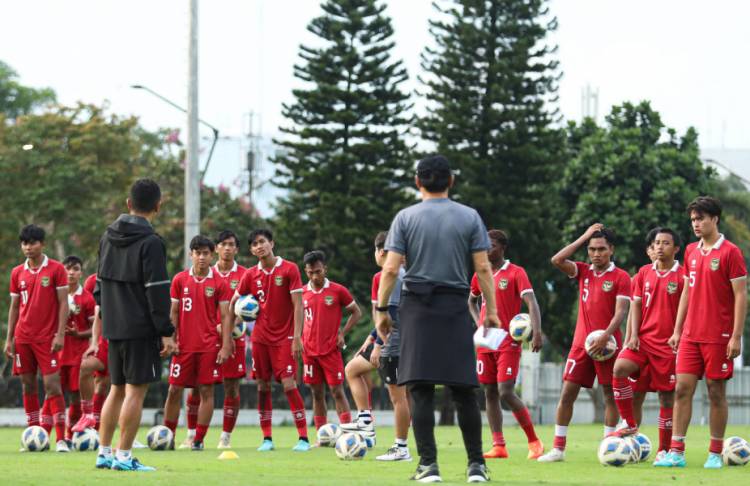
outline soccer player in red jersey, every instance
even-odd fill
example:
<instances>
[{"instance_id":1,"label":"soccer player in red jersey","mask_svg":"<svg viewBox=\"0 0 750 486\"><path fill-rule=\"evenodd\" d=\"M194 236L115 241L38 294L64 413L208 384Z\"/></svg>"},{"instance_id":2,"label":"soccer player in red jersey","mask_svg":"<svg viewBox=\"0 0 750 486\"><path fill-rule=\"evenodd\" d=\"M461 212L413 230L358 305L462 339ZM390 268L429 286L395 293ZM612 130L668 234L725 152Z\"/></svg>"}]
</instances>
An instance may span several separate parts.
<instances>
[{"instance_id":1,"label":"soccer player in red jersey","mask_svg":"<svg viewBox=\"0 0 750 486\"><path fill-rule=\"evenodd\" d=\"M492 449L484 454L484 458L507 458L508 454L502 430L502 414L500 406L501 400L509 406L514 416L523 429L527 436L529 450L528 459L536 459L544 453L544 446L537 436L528 409L515 392L515 385L520 366L522 344L506 336L497 352L486 348L478 348L477 353L477 371L479 382L485 386L486 411L493 439ZM510 241L504 231L493 229L487 232L492 246L488 254L493 269L497 314L503 329L509 332L509 323L521 310L521 305L524 301L529 311L533 330L531 348L533 352L538 352L542 346L540 310L526 272L523 268L504 258ZM478 307L481 291L476 273L471 280L471 293L469 299L469 309L478 327L484 320L486 310L483 303L478 313Z\"/></svg>"},{"instance_id":2,"label":"soccer player in red jersey","mask_svg":"<svg viewBox=\"0 0 750 486\"><path fill-rule=\"evenodd\" d=\"M688 245L685 254L686 281L679 304L675 329L668 342L677 352L676 373L677 377L671 450L654 465L668 467L685 467L685 438L692 413L692 401L698 380L705 376L710 404L709 426L711 436L708 458L703 467L711 469L722 468L721 454L728 415L726 396L726 383L733 375L733 360L741 353L741 342L747 311L747 269L741 250L718 232L722 209L720 202L713 197L701 196L692 201L687 208L694 233L701 241Z\"/></svg>"},{"instance_id":3,"label":"soccer player in red jersey","mask_svg":"<svg viewBox=\"0 0 750 486\"><path fill-rule=\"evenodd\" d=\"M23 399L28 425L40 425L39 415L40 411L37 386L37 370L41 370L46 398L49 402L57 438L56 451L68 452L69 448L65 440L65 405L60 382L60 352L64 347L66 325L68 321L68 292L67 275L63 265L43 254L45 231L36 225L28 225L21 229L19 238L26 261L12 270L10 281L10 303L5 353L13 362L13 373L21 377Z\"/></svg>"},{"instance_id":4,"label":"soccer player in red jersey","mask_svg":"<svg viewBox=\"0 0 750 486\"><path fill-rule=\"evenodd\" d=\"M65 332L65 343L62 351L60 377L63 392L68 392L70 401L67 420L68 427L66 433L66 439L70 440L72 436L71 426L75 424L81 416L81 397L79 393L79 380L80 370L83 353L87 350L96 306L93 295L80 285L82 270L82 261L79 257L71 255L64 259L63 264L67 272L68 284L68 301L70 313Z\"/></svg>"},{"instance_id":5,"label":"soccer player in red jersey","mask_svg":"<svg viewBox=\"0 0 750 486\"><path fill-rule=\"evenodd\" d=\"M284 388L299 436L299 440L292 450L301 452L308 451L310 446L307 436L307 425L303 400L297 388L295 378L297 362L303 352L301 339L303 326L302 285L299 269L296 264L274 255L274 244L272 232L267 229L257 229L250 232L248 239L251 253L259 260L257 265L247 269L235 293L230 306L230 313L234 316L234 302L241 296L252 294L258 300L260 309L252 335L252 373L258 384L258 404L263 441L258 451L273 451L272 426L271 380L275 378Z\"/></svg>"},{"instance_id":6,"label":"soccer player in red jersey","mask_svg":"<svg viewBox=\"0 0 750 486\"><path fill-rule=\"evenodd\" d=\"M657 391L660 403L659 424L659 443L657 460L669 449L671 438L671 427L675 382L675 354L667 342L673 333L680 297L684 283L684 269L675 258L680 249L679 236L670 228L658 228L652 246L656 261L641 268L636 278L631 311L632 323L630 334L615 363L613 381L614 398L620 415L626 423L626 427L615 432L619 437L638 433L639 417L635 416L633 404L633 389L628 377L638 374L647 364L649 369L647 389Z\"/></svg>"},{"instance_id":7,"label":"soccer player in red jersey","mask_svg":"<svg viewBox=\"0 0 750 486\"><path fill-rule=\"evenodd\" d=\"M348 401L344 391L344 367L341 351L345 344L345 336L359 320L363 314L347 288L327 278L326 255L321 251L311 251L303 257L304 269L309 281L303 292L304 326L302 338L303 350L304 382L311 387L313 402L313 419L316 429L327 423L325 384L327 384L333 397L340 424L351 423L351 414ZM341 322L345 310L349 315L342 329Z\"/></svg>"},{"instance_id":8,"label":"soccer player in red jersey","mask_svg":"<svg viewBox=\"0 0 750 486\"><path fill-rule=\"evenodd\" d=\"M168 395L164 407L164 424L175 433L184 387L197 388L201 398L195 435L191 450L204 450L203 442L213 414L214 402L213 384L220 379L221 366L231 354L232 347L231 334L233 325L228 307L232 294L228 285L212 271L211 264L215 247L213 241L199 234L192 239L190 245L192 265L190 269L181 272L174 277L171 286L171 318L176 331L179 353L173 356L170 367ZM216 319L217 311L221 316L221 333L217 331Z\"/></svg>"},{"instance_id":9,"label":"soccer player in red jersey","mask_svg":"<svg viewBox=\"0 0 750 486\"><path fill-rule=\"evenodd\" d=\"M551 258L553 265L568 276L577 280L579 287L579 311L573 343L564 368L562 392L557 410L554 442L552 450L539 458L539 462L554 462L563 460L568 426L572 417L573 407L581 387L592 388L595 377L603 389L605 401L605 436L614 431L618 418L612 390L612 374L615 361L614 357L606 361L595 361L586 353L585 342L587 335L596 330L605 331L591 349L592 354L602 350L611 336L615 337L619 348L621 348L621 335L620 326L627 316L631 293L631 283L629 275L624 270L617 268L611 258L614 253L614 234L597 222L591 226L578 239L561 250ZM586 243L591 264L570 261L577 250Z\"/></svg>"}]
</instances>

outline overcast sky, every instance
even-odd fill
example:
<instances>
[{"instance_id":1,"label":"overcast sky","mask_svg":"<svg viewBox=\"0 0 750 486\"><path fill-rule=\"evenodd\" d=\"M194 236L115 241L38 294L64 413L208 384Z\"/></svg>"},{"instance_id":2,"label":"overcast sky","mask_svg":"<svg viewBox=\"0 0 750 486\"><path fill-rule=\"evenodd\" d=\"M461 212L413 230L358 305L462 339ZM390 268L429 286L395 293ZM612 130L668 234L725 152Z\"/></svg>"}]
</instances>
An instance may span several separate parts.
<instances>
[{"instance_id":1,"label":"overcast sky","mask_svg":"<svg viewBox=\"0 0 750 486\"><path fill-rule=\"evenodd\" d=\"M703 147L748 148L750 62L748 64L750 1L649 0L555 0L549 3L551 13L559 18L559 30L549 39L559 45L559 58L564 75L560 85L560 108L565 118L578 119L581 114L581 89L588 84L600 92L599 113L600 118L616 103L649 99L666 123L681 131L692 125L699 130ZM184 115L142 91L130 89L131 84L142 84L186 106L188 0L66 0L0 0L0 59L13 66L27 85L53 87L62 103L108 101L113 112L138 115L146 127L185 126ZM298 61L298 45L314 40L305 25L321 11L317 0L216 0L200 2L200 116L227 135L238 136L247 131L247 112L261 113L263 134L271 136L278 134L281 103L291 99L291 89L300 84L292 77L292 65ZM396 34L395 57L403 59L412 78L407 88L416 89L420 53L431 41L426 25L433 12L430 0L389 0L387 12L392 16ZM240 167L240 146L223 141L209 178L214 184L226 179Z\"/></svg>"}]
</instances>

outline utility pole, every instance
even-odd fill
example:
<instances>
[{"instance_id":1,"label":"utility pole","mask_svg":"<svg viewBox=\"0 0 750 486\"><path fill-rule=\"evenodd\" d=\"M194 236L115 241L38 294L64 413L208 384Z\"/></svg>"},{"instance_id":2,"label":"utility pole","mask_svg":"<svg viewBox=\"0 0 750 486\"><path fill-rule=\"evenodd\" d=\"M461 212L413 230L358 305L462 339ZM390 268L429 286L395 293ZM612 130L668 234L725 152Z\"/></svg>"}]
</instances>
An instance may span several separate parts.
<instances>
[{"instance_id":1,"label":"utility pole","mask_svg":"<svg viewBox=\"0 0 750 486\"><path fill-rule=\"evenodd\" d=\"M189 245L192 238L200 232L200 174L198 161L199 153L198 112L198 0L190 0L190 17L189 40L187 120L188 124L184 195L185 205L184 239L185 255L185 266L190 266L190 256Z\"/></svg>"}]
</instances>

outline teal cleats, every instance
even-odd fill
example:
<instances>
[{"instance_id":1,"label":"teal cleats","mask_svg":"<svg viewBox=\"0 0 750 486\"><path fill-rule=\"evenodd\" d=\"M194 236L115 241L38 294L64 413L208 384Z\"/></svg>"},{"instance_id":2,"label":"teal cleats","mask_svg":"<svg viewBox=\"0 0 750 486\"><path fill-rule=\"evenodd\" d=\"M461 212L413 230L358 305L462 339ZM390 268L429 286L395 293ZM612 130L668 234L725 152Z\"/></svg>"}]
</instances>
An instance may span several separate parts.
<instances>
[{"instance_id":1,"label":"teal cleats","mask_svg":"<svg viewBox=\"0 0 750 486\"><path fill-rule=\"evenodd\" d=\"M296 445L292 448L293 451L298 452L306 452L310 450L312 446L311 445L308 441L301 439L300 439Z\"/></svg>"},{"instance_id":2,"label":"teal cleats","mask_svg":"<svg viewBox=\"0 0 750 486\"><path fill-rule=\"evenodd\" d=\"M132 471L149 472L157 470L153 467L146 466L140 463L137 458L132 458L126 461L120 461L115 458L112 463L111 470L128 471Z\"/></svg>"},{"instance_id":3,"label":"teal cleats","mask_svg":"<svg viewBox=\"0 0 750 486\"><path fill-rule=\"evenodd\" d=\"M653 465L656 467L676 467L683 468L686 466L686 462L684 454L679 454L671 451L664 455L664 456L661 460L655 461Z\"/></svg>"},{"instance_id":4,"label":"teal cleats","mask_svg":"<svg viewBox=\"0 0 750 486\"><path fill-rule=\"evenodd\" d=\"M111 469L113 461L113 455L107 455L99 454L97 457L95 467L101 469Z\"/></svg>"},{"instance_id":5,"label":"teal cleats","mask_svg":"<svg viewBox=\"0 0 750 486\"><path fill-rule=\"evenodd\" d=\"M721 469L723 465L722 458L720 454L713 453L709 453L708 457L703 467L706 469Z\"/></svg>"},{"instance_id":6,"label":"teal cleats","mask_svg":"<svg viewBox=\"0 0 750 486\"><path fill-rule=\"evenodd\" d=\"M257 450L260 452L266 452L274 450L274 445L272 441L268 439L264 439L261 445Z\"/></svg>"}]
</instances>

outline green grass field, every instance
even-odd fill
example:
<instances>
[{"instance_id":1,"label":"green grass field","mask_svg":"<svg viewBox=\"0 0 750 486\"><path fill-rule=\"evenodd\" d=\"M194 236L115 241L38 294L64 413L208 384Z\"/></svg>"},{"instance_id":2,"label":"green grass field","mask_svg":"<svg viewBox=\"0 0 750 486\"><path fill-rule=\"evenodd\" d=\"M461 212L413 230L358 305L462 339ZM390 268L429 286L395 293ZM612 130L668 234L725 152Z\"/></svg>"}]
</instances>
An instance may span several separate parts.
<instances>
[{"instance_id":1,"label":"green grass field","mask_svg":"<svg viewBox=\"0 0 750 486\"><path fill-rule=\"evenodd\" d=\"M273 432L277 450L269 453L255 452L261 438L259 428L244 427L236 429L232 440L240 460L220 461L215 446L220 432L217 427L209 431L206 450L202 452L183 450L163 452L137 451L137 457L146 464L158 467L155 473L133 473L96 470L93 466L95 453L19 453L21 428L0 428L0 483L17 485L90 484L100 481L145 485L150 484L221 485L238 484L266 485L373 484L381 485L404 484L416 467L416 461L409 463L380 463L373 458L387 449L393 438L393 428L378 428L378 444L361 462L346 462L338 460L331 448L314 449L308 453L293 453L290 449L297 440L294 427L276 427ZM620 468L606 468L599 465L596 458L596 448L601 435L601 426L571 426L566 463L542 464L526 460L525 436L517 426L507 427L506 434L511 458L504 460L493 460L488 463L493 482L507 484L592 484L615 485L670 484L750 484L750 468L740 467L709 471L703 469L708 440L707 427L692 427L688 439L688 468L680 470L657 469L646 463ZM465 456L458 427L442 427L437 429L441 475L446 483L465 483ZM750 426L729 427L728 434L750 438ZM551 444L552 427L538 427L539 435L546 444ZM658 437L656 427L645 427L643 431L656 443ZM144 442L146 432L144 428L138 438ZM490 443L489 432L486 428L485 443ZM416 456L416 449L410 439L412 454ZM183 431L178 431L178 441L184 438Z\"/></svg>"}]
</instances>

